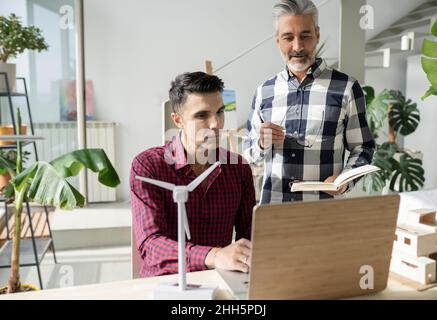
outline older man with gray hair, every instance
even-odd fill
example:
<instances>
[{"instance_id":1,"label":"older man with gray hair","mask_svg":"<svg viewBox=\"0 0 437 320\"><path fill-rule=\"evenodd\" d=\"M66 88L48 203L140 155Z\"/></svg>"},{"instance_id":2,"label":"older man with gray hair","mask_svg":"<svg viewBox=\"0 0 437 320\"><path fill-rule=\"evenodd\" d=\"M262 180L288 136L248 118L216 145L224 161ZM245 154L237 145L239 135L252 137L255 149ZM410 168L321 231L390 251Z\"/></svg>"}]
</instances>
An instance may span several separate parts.
<instances>
[{"instance_id":1,"label":"older man with gray hair","mask_svg":"<svg viewBox=\"0 0 437 320\"><path fill-rule=\"evenodd\" d=\"M257 88L252 105L252 115L248 122L249 138L246 142L245 157L255 164L264 161L264 177L261 195L261 203L281 202L330 198L342 194L351 189L356 181L343 185L337 192L290 192L290 185L296 181L320 181L331 182L343 171L371 163L374 151L375 144L366 119L364 94L360 85L355 79L334 69L329 68L324 60L316 57L316 49L320 39L320 29L318 23L318 10L312 1L306 0L282 0L273 7L276 31L276 43L286 64L284 70L262 84ZM345 150L350 152L345 164Z\"/></svg>"}]
</instances>

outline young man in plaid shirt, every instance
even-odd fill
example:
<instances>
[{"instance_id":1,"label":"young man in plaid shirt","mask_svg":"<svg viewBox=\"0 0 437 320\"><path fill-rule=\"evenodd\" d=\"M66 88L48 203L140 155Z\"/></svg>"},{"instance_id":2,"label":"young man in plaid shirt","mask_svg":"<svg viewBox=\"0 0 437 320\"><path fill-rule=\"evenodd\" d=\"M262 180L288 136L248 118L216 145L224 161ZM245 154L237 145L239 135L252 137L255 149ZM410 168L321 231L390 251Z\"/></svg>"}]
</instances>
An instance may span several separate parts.
<instances>
[{"instance_id":1,"label":"young man in plaid shirt","mask_svg":"<svg viewBox=\"0 0 437 320\"><path fill-rule=\"evenodd\" d=\"M252 210L255 204L255 194L251 169L241 156L219 147L220 131L224 125L224 105L221 95L224 85L218 77L199 72L181 74L172 82L169 94L173 109L172 118L180 132L172 141L161 147L151 148L136 156L132 163L130 179L132 209L134 217L133 229L137 248L143 260L141 275L147 277L178 272L177 219L177 205L173 200L172 192L134 179L138 175L179 185L187 185L216 161L222 162L202 184L190 193L186 206L191 236L191 240L186 243L187 272L215 268L249 272L250 259ZM236 233L236 242L232 243L234 225Z\"/></svg>"},{"instance_id":2,"label":"young man in plaid shirt","mask_svg":"<svg viewBox=\"0 0 437 320\"><path fill-rule=\"evenodd\" d=\"M354 186L354 182L343 185L337 192L290 192L290 183L297 181L319 181L332 182L342 171L371 163L375 144L366 119L364 94L358 82L350 76L328 67L324 60L315 58L317 45L320 38L320 32L318 24L318 10L310 0L282 0L274 6L274 15L276 19L276 43L286 64L285 69L258 87L252 105L253 112L247 126L250 133L246 146L245 158L254 163L264 162L264 178L260 203L315 200L327 198L342 194ZM350 152L345 165L346 151Z\"/></svg>"}]
</instances>

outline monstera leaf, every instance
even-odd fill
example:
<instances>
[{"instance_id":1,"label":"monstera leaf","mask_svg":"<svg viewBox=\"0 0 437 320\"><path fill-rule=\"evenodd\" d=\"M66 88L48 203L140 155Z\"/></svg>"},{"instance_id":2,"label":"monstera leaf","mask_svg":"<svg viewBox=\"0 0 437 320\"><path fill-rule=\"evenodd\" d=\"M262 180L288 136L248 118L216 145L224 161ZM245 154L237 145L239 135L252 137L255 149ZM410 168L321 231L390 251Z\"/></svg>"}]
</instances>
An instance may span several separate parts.
<instances>
[{"instance_id":1,"label":"monstera leaf","mask_svg":"<svg viewBox=\"0 0 437 320\"><path fill-rule=\"evenodd\" d=\"M420 113L417 107L417 104L412 102L409 98L406 102L406 98L399 92L397 96L397 102L393 104L389 117L389 121L390 125L396 132L400 132L404 137L414 132L417 128L419 124L420 120Z\"/></svg>"},{"instance_id":2,"label":"monstera leaf","mask_svg":"<svg viewBox=\"0 0 437 320\"><path fill-rule=\"evenodd\" d=\"M422 167L422 161L419 159L415 159L405 153L401 155L399 162L393 160L394 169L394 173L391 179L390 186L390 190L399 192L410 191L414 191L419 190L419 188L423 187L425 179L424 176L424 170Z\"/></svg>"},{"instance_id":3,"label":"monstera leaf","mask_svg":"<svg viewBox=\"0 0 437 320\"><path fill-rule=\"evenodd\" d=\"M364 86L363 90L365 94L366 104L366 111L368 123L370 129L375 139L378 137L378 133L384 125L386 121L388 114L388 108L387 101L396 99L394 97L395 92L392 90L387 90L382 91L379 95L375 97L374 93L374 89L372 87Z\"/></svg>"},{"instance_id":4,"label":"monstera leaf","mask_svg":"<svg viewBox=\"0 0 437 320\"><path fill-rule=\"evenodd\" d=\"M365 176L364 180L363 189L366 192L371 191L378 192L382 191L386 184L385 172L381 171L377 171L369 174Z\"/></svg>"},{"instance_id":5,"label":"monstera leaf","mask_svg":"<svg viewBox=\"0 0 437 320\"><path fill-rule=\"evenodd\" d=\"M428 97L432 95L437 95L437 42L428 39L424 39L422 46L422 56L421 61L423 70L426 74L431 86L422 98L423 101ZM432 27L431 31L433 36L437 38L437 20Z\"/></svg>"},{"instance_id":6,"label":"monstera leaf","mask_svg":"<svg viewBox=\"0 0 437 320\"><path fill-rule=\"evenodd\" d=\"M117 186L120 182L119 178L111 163L102 149L85 149L71 152L60 157L49 163L48 162L38 161L15 177L10 181L17 192L25 192L27 199L44 205L58 205L63 209L72 209L78 206L84 206L84 197L68 182L66 178L77 175L83 167L99 174L99 181L106 186L113 187Z\"/></svg>"},{"instance_id":7,"label":"monstera leaf","mask_svg":"<svg viewBox=\"0 0 437 320\"><path fill-rule=\"evenodd\" d=\"M373 164L381 169L380 171L374 172L365 176L363 186L365 191L371 190L375 192L380 192L384 188L391 176L394 169L394 162L393 157L399 147L395 144L386 142L377 148L373 158Z\"/></svg>"}]
</instances>

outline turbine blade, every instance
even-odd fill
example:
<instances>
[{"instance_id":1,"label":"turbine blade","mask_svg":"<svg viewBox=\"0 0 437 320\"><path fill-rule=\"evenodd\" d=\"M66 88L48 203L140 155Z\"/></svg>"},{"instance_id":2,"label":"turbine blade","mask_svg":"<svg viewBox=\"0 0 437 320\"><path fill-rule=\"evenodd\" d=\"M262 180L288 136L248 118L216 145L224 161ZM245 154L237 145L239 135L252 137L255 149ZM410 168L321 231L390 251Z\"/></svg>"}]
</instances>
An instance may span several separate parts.
<instances>
[{"instance_id":1,"label":"turbine blade","mask_svg":"<svg viewBox=\"0 0 437 320\"><path fill-rule=\"evenodd\" d=\"M165 182L152 179L139 176L136 176L135 178L142 181L158 186L169 190L174 190L175 186L175 185Z\"/></svg>"},{"instance_id":2,"label":"turbine blade","mask_svg":"<svg viewBox=\"0 0 437 320\"><path fill-rule=\"evenodd\" d=\"M207 170L200 175L187 186L188 191L190 192L194 190L201 182L209 176L209 175L220 163L218 160L214 165L210 166Z\"/></svg>"}]
</instances>

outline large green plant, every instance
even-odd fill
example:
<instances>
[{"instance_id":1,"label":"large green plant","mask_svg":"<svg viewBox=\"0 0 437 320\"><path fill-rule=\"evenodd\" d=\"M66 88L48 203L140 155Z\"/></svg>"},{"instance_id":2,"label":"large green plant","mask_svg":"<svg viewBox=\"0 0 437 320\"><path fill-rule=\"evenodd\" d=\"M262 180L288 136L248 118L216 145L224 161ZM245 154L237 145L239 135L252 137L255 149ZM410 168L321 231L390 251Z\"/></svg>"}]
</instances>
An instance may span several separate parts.
<instances>
[{"instance_id":1,"label":"large green plant","mask_svg":"<svg viewBox=\"0 0 437 320\"><path fill-rule=\"evenodd\" d=\"M437 42L428 39L424 39L422 46L422 56L421 61L423 70L424 70L431 85L430 87L422 98L423 100L432 95L437 95ZM437 20L432 27L431 32L434 37L437 37Z\"/></svg>"},{"instance_id":2,"label":"large green plant","mask_svg":"<svg viewBox=\"0 0 437 320\"><path fill-rule=\"evenodd\" d=\"M40 51L48 49L48 46L41 34L41 30L34 26L23 26L20 18L12 13L8 17L0 16L0 62L6 63L9 58L13 58L27 49Z\"/></svg>"},{"instance_id":3,"label":"large green plant","mask_svg":"<svg viewBox=\"0 0 437 320\"><path fill-rule=\"evenodd\" d=\"M19 264L20 250L21 218L23 207L23 203L27 201L47 205L59 206L63 209L72 209L78 206L82 207L85 202L84 196L69 183L67 179L69 177L76 176L81 170L85 168L97 173L99 182L110 187L115 187L120 184L120 180L116 172L106 154L102 149L87 149L77 150L63 155L50 162L38 161L27 168L23 170L22 163L22 149L21 142L18 142L16 164L8 159L0 156L0 166L6 168L12 177L11 181L5 192L6 196L13 196L15 209L15 228L12 241L13 241L11 263L11 273L8 285L8 293L17 292L20 288ZM21 118L19 108L17 111L17 127L19 132L21 127Z\"/></svg>"},{"instance_id":4,"label":"large green plant","mask_svg":"<svg viewBox=\"0 0 437 320\"><path fill-rule=\"evenodd\" d=\"M376 192L380 192L389 183L390 190L398 192L418 190L419 188L423 187L425 179L421 160L413 158L408 151L400 148L397 142L399 135L406 136L414 132L417 128L420 122L420 114L416 103L405 99L401 92L393 90L385 90L375 97L375 90L371 87L364 87L365 96L367 105L367 118L370 129L375 139L381 140L386 137L388 141L376 145L376 149L373 160L373 164L379 167L380 171L365 176L364 181L364 190L372 190ZM388 133L384 130L388 127Z\"/></svg>"}]
</instances>

